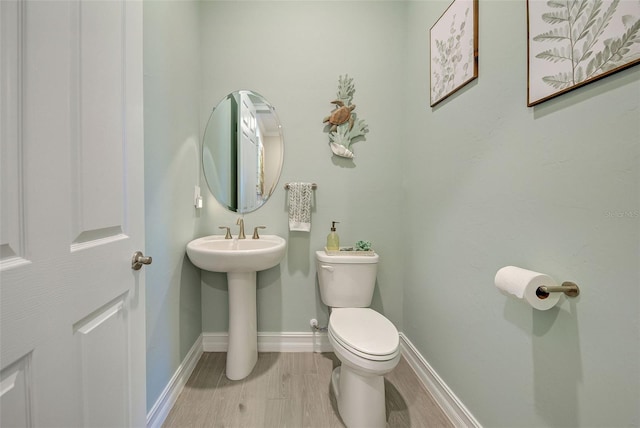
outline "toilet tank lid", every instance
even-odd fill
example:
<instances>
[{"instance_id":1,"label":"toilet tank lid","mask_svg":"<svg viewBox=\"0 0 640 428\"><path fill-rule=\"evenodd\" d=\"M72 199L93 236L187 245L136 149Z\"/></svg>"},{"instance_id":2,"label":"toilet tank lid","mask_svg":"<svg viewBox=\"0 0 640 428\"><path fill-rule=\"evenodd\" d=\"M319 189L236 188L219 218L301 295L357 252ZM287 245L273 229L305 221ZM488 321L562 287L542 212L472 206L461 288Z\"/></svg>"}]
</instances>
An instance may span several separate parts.
<instances>
[{"instance_id":1,"label":"toilet tank lid","mask_svg":"<svg viewBox=\"0 0 640 428\"><path fill-rule=\"evenodd\" d=\"M361 256L352 254L346 255L328 255L324 250L316 251L316 257L319 261L327 263L341 263L345 264L349 263L358 264L365 264L378 263L379 259L379 256L376 252L372 255Z\"/></svg>"}]
</instances>

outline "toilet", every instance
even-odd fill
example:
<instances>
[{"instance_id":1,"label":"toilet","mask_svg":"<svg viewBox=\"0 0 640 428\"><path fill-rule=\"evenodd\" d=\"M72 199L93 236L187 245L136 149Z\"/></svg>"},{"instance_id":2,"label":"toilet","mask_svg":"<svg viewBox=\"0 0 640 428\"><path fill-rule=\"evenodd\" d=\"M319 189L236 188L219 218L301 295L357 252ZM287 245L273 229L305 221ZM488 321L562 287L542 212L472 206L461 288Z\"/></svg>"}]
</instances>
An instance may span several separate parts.
<instances>
[{"instance_id":1,"label":"toilet","mask_svg":"<svg viewBox=\"0 0 640 428\"><path fill-rule=\"evenodd\" d=\"M347 428L386 428L384 375L394 369L400 358L398 330L387 318L370 308L374 290L379 256L374 253L370 255L329 255L324 251L316 251L316 263L321 300L331 309L328 327L328 338L335 354L341 363L332 373L331 385L337 401L339 413Z\"/></svg>"}]
</instances>

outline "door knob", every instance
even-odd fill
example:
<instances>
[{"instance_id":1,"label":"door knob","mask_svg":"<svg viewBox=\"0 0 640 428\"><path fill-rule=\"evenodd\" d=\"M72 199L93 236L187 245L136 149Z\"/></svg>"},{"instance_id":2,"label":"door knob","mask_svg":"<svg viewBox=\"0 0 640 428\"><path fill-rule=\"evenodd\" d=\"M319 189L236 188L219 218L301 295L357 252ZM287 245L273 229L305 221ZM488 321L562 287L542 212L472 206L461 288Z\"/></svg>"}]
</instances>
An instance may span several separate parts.
<instances>
[{"instance_id":1,"label":"door knob","mask_svg":"<svg viewBox=\"0 0 640 428\"><path fill-rule=\"evenodd\" d=\"M133 254L131 266L133 270L140 270L143 264L147 265L152 263L152 257L148 256L144 256L142 252L141 251L137 251Z\"/></svg>"}]
</instances>

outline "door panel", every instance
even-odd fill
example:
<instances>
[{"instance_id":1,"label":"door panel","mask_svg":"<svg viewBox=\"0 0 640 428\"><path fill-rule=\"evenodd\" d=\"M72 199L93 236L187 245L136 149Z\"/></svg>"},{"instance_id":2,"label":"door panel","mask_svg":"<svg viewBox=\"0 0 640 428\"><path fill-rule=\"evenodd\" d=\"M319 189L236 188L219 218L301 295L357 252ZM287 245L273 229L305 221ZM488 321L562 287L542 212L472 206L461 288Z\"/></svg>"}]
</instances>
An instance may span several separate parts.
<instances>
[{"instance_id":1,"label":"door panel","mask_svg":"<svg viewBox=\"0 0 640 428\"><path fill-rule=\"evenodd\" d=\"M2 220L0 239L0 372L2 376L0 392L0 426L143 426L145 422L145 400L144 271L131 270L132 252L143 249L142 10L141 2L119 1L43 1L3 0L0 4L1 39L0 118L2 185L0 197Z\"/></svg>"},{"instance_id":2,"label":"door panel","mask_svg":"<svg viewBox=\"0 0 640 428\"><path fill-rule=\"evenodd\" d=\"M0 155L0 190L2 194L2 202L0 206L0 261L6 266L27 262L24 258L23 187L22 136L20 131L22 94L21 93L21 65L22 43L20 24L22 20L21 9L17 2L5 2L0 9L0 72L2 76L0 80L0 132L2 140L2 145Z\"/></svg>"},{"instance_id":3,"label":"door panel","mask_svg":"<svg viewBox=\"0 0 640 428\"><path fill-rule=\"evenodd\" d=\"M74 13L77 17L72 24L75 44L72 50L74 80L72 89L77 95L78 102L73 110L73 151L72 166L75 188L73 193L75 210L76 208L73 242L78 243L118 236L123 233L124 195L123 171L124 125L122 112L125 89L124 73L125 59L123 2L113 1L100 2L83 2Z\"/></svg>"},{"instance_id":4,"label":"door panel","mask_svg":"<svg viewBox=\"0 0 640 428\"><path fill-rule=\"evenodd\" d=\"M0 402L0 412L3 426L12 427L32 426L31 422L33 419L31 401L31 379L30 364L31 354L28 354L13 364L5 368L0 374L0 395L3 399Z\"/></svg>"},{"instance_id":5,"label":"door panel","mask_svg":"<svg viewBox=\"0 0 640 428\"><path fill-rule=\"evenodd\" d=\"M77 356L81 363L82 380L81 393L84 417L83 426L94 427L98 426L113 427L127 426L128 416L128 377L129 357L128 316L126 306L127 297L125 293L79 322L73 327L76 344Z\"/></svg>"}]
</instances>

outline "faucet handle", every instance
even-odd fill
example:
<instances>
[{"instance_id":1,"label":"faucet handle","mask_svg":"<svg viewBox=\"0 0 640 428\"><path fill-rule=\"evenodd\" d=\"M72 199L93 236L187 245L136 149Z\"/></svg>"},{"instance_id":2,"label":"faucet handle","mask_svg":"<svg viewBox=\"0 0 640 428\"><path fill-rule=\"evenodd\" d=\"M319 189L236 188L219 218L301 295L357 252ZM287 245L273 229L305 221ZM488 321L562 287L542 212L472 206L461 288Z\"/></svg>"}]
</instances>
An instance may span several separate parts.
<instances>
[{"instance_id":1,"label":"faucet handle","mask_svg":"<svg viewBox=\"0 0 640 428\"><path fill-rule=\"evenodd\" d=\"M219 229L226 229L225 239L232 239L232 234L231 236L230 228L225 226L219 226Z\"/></svg>"},{"instance_id":2,"label":"faucet handle","mask_svg":"<svg viewBox=\"0 0 640 428\"><path fill-rule=\"evenodd\" d=\"M266 226L255 226L253 234L252 239L258 239L260 238L258 233L258 229L266 229Z\"/></svg>"}]
</instances>

